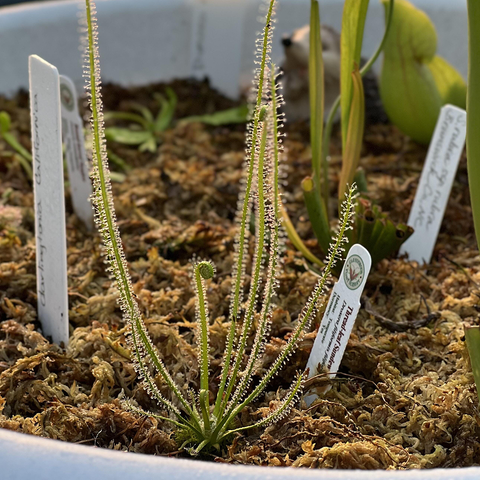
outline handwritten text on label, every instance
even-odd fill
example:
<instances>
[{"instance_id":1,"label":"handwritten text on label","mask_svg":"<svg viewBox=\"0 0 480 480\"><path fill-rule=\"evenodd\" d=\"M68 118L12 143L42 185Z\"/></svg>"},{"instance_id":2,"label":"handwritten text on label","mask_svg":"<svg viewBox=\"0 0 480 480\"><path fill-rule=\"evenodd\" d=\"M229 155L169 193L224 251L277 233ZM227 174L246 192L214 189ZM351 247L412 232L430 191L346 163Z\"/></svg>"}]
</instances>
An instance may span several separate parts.
<instances>
[{"instance_id":1,"label":"handwritten text on label","mask_svg":"<svg viewBox=\"0 0 480 480\"><path fill-rule=\"evenodd\" d=\"M35 216L38 314L45 336L50 336L55 343L68 343L68 309L65 218L63 163L61 131L61 120L59 90L59 77L57 69L37 56L31 55L29 61L32 137L32 142L34 165L34 194Z\"/></svg>"},{"instance_id":2,"label":"handwritten text on label","mask_svg":"<svg viewBox=\"0 0 480 480\"><path fill-rule=\"evenodd\" d=\"M415 232L404 244L400 250L399 254L408 254L409 259L422 263L429 263L431 259L446 207L460 158L465 144L466 134L466 112L459 108L448 105L442 108L427 156L413 205L409 217L408 224L414 228Z\"/></svg>"}]
</instances>

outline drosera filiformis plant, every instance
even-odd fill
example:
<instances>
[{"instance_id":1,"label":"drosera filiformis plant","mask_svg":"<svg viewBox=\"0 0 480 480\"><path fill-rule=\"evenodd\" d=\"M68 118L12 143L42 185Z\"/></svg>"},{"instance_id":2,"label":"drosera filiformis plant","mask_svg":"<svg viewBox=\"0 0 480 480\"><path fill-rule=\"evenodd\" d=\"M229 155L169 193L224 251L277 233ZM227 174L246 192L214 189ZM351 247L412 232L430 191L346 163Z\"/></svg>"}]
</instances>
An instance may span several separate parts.
<instances>
[{"instance_id":1,"label":"drosera filiformis plant","mask_svg":"<svg viewBox=\"0 0 480 480\"><path fill-rule=\"evenodd\" d=\"M119 292L120 304L129 331L128 340L136 370L146 390L168 413L163 415L147 412L125 399L125 406L142 415L148 415L174 424L181 447L196 455L203 450L217 449L236 433L275 422L287 414L301 392L304 376L299 374L284 397L267 416L247 426L239 426L237 419L239 413L259 396L291 355L313 319L332 268L342 256L347 232L351 227L355 193L354 186L348 190L340 217L338 234L330 247L324 270L296 322L296 326L277 357L257 384L252 386L253 377L264 350L269 330L280 263L281 226L280 197L278 187L280 146L279 135L282 117L278 112L282 99L277 91L275 66L270 64L270 55L276 0L268 0L265 26L257 44L259 64L255 79L255 100L252 110L252 119L248 129L242 193L238 204L234 270L232 276L228 333L219 385L213 402L210 401L209 328L210 323L206 295L207 282L216 274L213 264L204 260L193 262L193 281L196 293L197 345L200 376L198 392L194 392L188 385L177 385L162 362L160 353L150 338L140 312L132 286L116 220L108 171L102 108L99 59L95 5L92 0L86 0L86 67L91 114L93 167L92 174L94 187L93 200L96 222L103 240L107 264ZM254 239L254 249L248 294L244 295L248 248ZM171 391L172 399L163 396L157 384L157 378ZM250 238L249 225L253 208L255 215L255 238ZM246 346L255 324L253 346Z\"/></svg>"}]
</instances>

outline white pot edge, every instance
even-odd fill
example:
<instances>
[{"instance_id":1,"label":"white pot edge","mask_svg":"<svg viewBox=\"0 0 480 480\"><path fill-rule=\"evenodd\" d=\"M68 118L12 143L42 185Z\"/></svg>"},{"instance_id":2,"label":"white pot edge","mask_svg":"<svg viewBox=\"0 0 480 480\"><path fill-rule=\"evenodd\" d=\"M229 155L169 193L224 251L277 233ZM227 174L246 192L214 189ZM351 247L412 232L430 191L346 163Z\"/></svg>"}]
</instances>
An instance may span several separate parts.
<instances>
[{"instance_id":1,"label":"white pot edge","mask_svg":"<svg viewBox=\"0 0 480 480\"><path fill-rule=\"evenodd\" d=\"M135 0L97 0L99 28L99 44L103 80L116 82L125 85L138 85L163 80L193 76L201 78L208 74L214 86L230 96L237 95L242 82L246 82L251 76L255 38L262 25L257 21L259 0ZM31 54L37 54L56 66L60 72L72 78L79 88L83 88L82 69L78 47L77 15L80 2L76 0L67 0L20 5L0 9L0 65L8 65L0 77L0 93L10 94L21 87L28 88L27 57ZM436 25L438 34L438 52L457 67L465 77L467 72L467 25L466 2L458 0L409 0L428 13ZM280 35L308 23L310 0L279 0L277 27L272 54L273 60L279 64L282 55ZM372 0L370 6L364 38L364 56L371 55L380 40L384 22L383 8L377 0ZM320 0L322 22L340 28L343 0Z\"/></svg>"},{"instance_id":2,"label":"white pot edge","mask_svg":"<svg viewBox=\"0 0 480 480\"><path fill-rule=\"evenodd\" d=\"M53 480L64 476L70 480L116 480L123 478L130 480L145 480L151 478L158 478L172 480L220 480L224 479L275 480L308 480L312 479L333 480L423 480L431 479L433 473L436 480L478 480L480 476L480 468L421 470L399 471L319 470L248 466L222 464L195 460L167 458L150 455L128 453L67 443L0 429L0 478L7 480Z\"/></svg>"}]
</instances>

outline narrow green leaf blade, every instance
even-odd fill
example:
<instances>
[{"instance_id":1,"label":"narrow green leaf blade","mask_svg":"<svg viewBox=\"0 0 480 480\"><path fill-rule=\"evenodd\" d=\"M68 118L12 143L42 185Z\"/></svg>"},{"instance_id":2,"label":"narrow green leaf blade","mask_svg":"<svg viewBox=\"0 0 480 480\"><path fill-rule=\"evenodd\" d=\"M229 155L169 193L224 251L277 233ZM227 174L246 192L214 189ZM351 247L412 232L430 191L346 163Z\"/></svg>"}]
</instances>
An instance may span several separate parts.
<instances>
[{"instance_id":1,"label":"narrow green leaf blade","mask_svg":"<svg viewBox=\"0 0 480 480\"><path fill-rule=\"evenodd\" d=\"M341 113L342 143L343 149L345 149L350 115L350 106L352 98L353 83L352 82L352 73L355 64L360 65L360 61L365 23L369 2L369 0L346 0L344 6L342 21L341 42Z\"/></svg>"},{"instance_id":2,"label":"narrow green leaf blade","mask_svg":"<svg viewBox=\"0 0 480 480\"><path fill-rule=\"evenodd\" d=\"M332 236L328 219L325 206L321 198L314 182L310 177L306 177L302 182L302 188L309 218L312 225L312 229L323 252L326 256L328 253L328 249L331 242Z\"/></svg>"},{"instance_id":3,"label":"narrow green leaf blade","mask_svg":"<svg viewBox=\"0 0 480 480\"><path fill-rule=\"evenodd\" d=\"M111 127L105 129L105 135L108 140L113 141L127 145L139 145L145 142L151 138L152 134L147 131L138 131L130 130L126 128L121 128Z\"/></svg>"},{"instance_id":4,"label":"narrow green leaf blade","mask_svg":"<svg viewBox=\"0 0 480 480\"><path fill-rule=\"evenodd\" d=\"M322 46L320 27L320 16L318 0L311 0L310 25L309 66L309 85L310 107L310 137L312 156L312 167L315 183L320 193L325 192L327 187L326 183L327 179L322 177L322 148L323 128L324 106L324 72Z\"/></svg>"},{"instance_id":5,"label":"narrow green leaf blade","mask_svg":"<svg viewBox=\"0 0 480 480\"><path fill-rule=\"evenodd\" d=\"M473 186L470 191L473 215L477 242L480 249L480 188L478 188L480 181L480 79L480 2L477 0L468 0L469 34L469 66L467 100L467 156L469 184Z\"/></svg>"},{"instance_id":6,"label":"narrow green leaf blade","mask_svg":"<svg viewBox=\"0 0 480 480\"><path fill-rule=\"evenodd\" d=\"M104 121L115 120L122 120L129 121L137 123L146 129L148 129L149 125L147 121L142 116L135 113L127 112L106 112L104 116Z\"/></svg>"},{"instance_id":7,"label":"narrow green leaf blade","mask_svg":"<svg viewBox=\"0 0 480 480\"><path fill-rule=\"evenodd\" d=\"M0 111L0 134L2 134L9 131L10 129L11 124L11 120L9 114L5 111Z\"/></svg>"},{"instance_id":8,"label":"narrow green leaf blade","mask_svg":"<svg viewBox=\"0 0 480 480\"><path fill-rule=\"evenodd\" d=\"M465 326L465 337L471 365L477 390L477 394L480 402L480 327L476 326Z\"/></svg>"},{"instance_id":9,"label":"narrow green leaf blade","mask_svg":"<svg viewBox=\"0 0 480 480\"><path fill-rule=\"evenodd\" d=\"M247 122L249 115L249 109L247 105L240 105L242 106L220 111L210 114L186 117L181 119L181 123L190 123L195 122L202 123L213 126L219 126L231 124L243 123Z\"/></svg>"},{"instance_id":10,"label":"narrow green leaf blade","mask_svg":"<svg viewBox=\"0 0 480 480\"><path fill-rule=\"evenodd\" d=\"M155 121L154 131L159 133L164 131L171 125L178 101L177 95L175 93L169 86L166 90L167 97L166 99L162 96L157 96L161 104L161 108L159 113Z\"/></svg>"},{"instance_id":11,"label":"narrow green leaf blade","mask_svg":"<svg viewBox=\"0 0 480 480\"><path fill-rule=\"evenodd\" d=\"M359 163L361 152L365 120L365 100L363 84L361 75L357 64L354 72L351 74L352 80L353 91L347 135L344 150L342 168L340 176L338 198L343 199L350 186L352 185Z\"/></svg>"}]
</instances>

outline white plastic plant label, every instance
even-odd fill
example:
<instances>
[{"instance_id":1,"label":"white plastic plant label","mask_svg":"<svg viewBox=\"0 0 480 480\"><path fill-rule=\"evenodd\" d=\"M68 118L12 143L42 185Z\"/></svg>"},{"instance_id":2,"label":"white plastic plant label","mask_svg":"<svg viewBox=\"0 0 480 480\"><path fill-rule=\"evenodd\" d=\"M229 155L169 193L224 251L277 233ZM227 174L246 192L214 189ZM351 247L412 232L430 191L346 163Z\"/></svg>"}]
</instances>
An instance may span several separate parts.
<instances>
[{"instance_id":1,"label":"white plastic plant label","mask_svg":"<svg viewBox=\"0 0 480 480\"><path fill-rule=\"evenodd\" d=\"M225 94L234 97L239 95L238 81L241 71L241 65L243 41L243 29L246 6L244 0L200 0L192 0L192 11L191 60L191 73L193 77L201 80L207 77L215 79L215 86Z\"/></svg>"},{"instance_id":2,"label":"white plastic plant label","mask_svg":"<svg viewBox=\"0 0 480 480\"><path fill-rule=\"evenodd\" d=\"M29 59L29 69L32 141L33 158L36 250L38 314L45 336L50 336L55 343L68 343L68 306L64 186L61 122L60 91L60 81L57 69L36 55L31 55Z\"/></svg>"},{"instance_id":3,"label":"white plastic plant label","mask_svg":"<svg viewBox=\"0 0 480 480\"><path fill-rule=\"evenodd\" d=\"M372 264L370 253L362 245L356 244L351 247L346 259L339 280L334 286L322 320L306 367L309 371L309 379L323 371L333 372L329 378L334 378L343 357L353 327L360 308L360 299L366 283ZM309 406L317 398L317 394L311 394L304 398Z\"/></svg>"},{"instance_id":4,"label":"white plastic plant label","mask_svg":"<svg viewBox=\"0 0 480 480\"><path fill-rule=\"evenodd\" d=\"M92 230L94 225L93 220L93 211L89 200L92 193L92 187L89 175L90 168L86 153L84 140L83 123L78 110L78 105L75 87L72 81L64 75L60 75L60 94L62 118L62 134L65 147L66 160L72 198L73 208L76 214L83 222L88 229Z\"/></svg>"},{"instance_id":5,"label":"white plastic plant label","mask_svg":"<svg viewBox=\"0 0 480 480\"><path fill-rule=\"evenodd\" d=\"M433 252L460 159L464 148L466 137L466 111L453 106L447 105L442 108L429 149L409 218L408 225L414 228L414 233L401 247L399 254L408 254L408 258L421 264L430 262Z\"/></svg>"}]
</instances>

